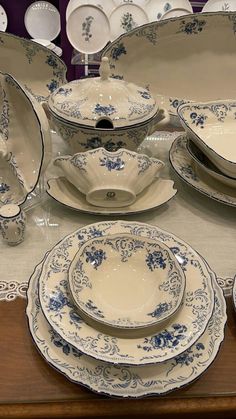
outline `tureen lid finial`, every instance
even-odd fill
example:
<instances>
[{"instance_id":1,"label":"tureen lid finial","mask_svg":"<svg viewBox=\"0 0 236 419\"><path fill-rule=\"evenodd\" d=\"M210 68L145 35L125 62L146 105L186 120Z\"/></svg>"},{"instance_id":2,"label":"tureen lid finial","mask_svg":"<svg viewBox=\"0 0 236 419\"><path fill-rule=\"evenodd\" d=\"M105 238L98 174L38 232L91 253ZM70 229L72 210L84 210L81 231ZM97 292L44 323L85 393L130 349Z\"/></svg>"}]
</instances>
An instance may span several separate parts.
<instances>
[{"instance_id":1,"label":"tureen lid finial","mask_svg":"<svg viewBox=\"0 0 236 419\"><path fill-rule=\"evenodd\" d=\"M102 81L103 80L108 80L108 78L110 75L110 66L108 57L103 57L100 65L99 72Z\"/></svg>"}]
</instances>

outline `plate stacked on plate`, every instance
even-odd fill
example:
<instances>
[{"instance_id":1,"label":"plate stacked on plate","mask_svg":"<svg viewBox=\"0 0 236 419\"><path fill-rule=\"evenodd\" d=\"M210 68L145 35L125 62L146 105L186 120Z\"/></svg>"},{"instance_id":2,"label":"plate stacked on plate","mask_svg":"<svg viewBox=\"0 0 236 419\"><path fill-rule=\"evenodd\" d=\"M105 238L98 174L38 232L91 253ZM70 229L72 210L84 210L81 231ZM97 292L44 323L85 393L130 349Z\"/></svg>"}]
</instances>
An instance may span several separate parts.
<instances>
[{"instance_id":1,"label":"plate stacked on plate","mask_svg":"<svg viewBox=\"0 0 236 419\"><path fill-rule=\"evenodd\" d=\"M147 395L160 395L179 388L191 382L201 375L215 359L224 336L224 327L226 320L226 308L223 294L215 279L215 275L198 253L181 240L157 227L141 223L120 221L98 223L81 228L63 239L47 253L43 261L36 267L29 284L27 313L30 331L36 345L46 361L73 382L84 385L94 391L108 395L123 397L141 397ZM144 269L145 263L140 261L145 252L150 281L157 283L152 269L161 271L163 276L160 280L159 286L165 291L157 302L163 304L153 310L152 301L148 307L152 310L153 316L148 315L149 322L155 322L158 315L166 313L167 318L158 324L142 324L142 333L137 336L128 328L120 334L120 326L102 324L99 320L106 318L119 320L119 306L109 308L108 301L115 301L112 286L97 288L93 296L97 298L96 303L101 304L97 309L94 300L89 301L94 283L90 284L87 310L98 315L97 319L83 320L70 293L87 286L91 278L91 272L95 273L93 280L98 278L100 268L110 272L115 260L125 258L129 261L122 266L129 264L128 271L136 266L140 269ZM122 324L126 326L128 308L134 313L133 301L138 301L141 297L140 289L132 287L122 302L118 299L117 305L122 304ZM110 278L116 293L118 276L113 270ZM162 299L168 295L167 289L181 291L172 299ZM176 311L171 313L167 304L176 301ZM100 291L107 289L106 298L99 299ZM128 288L123 271L121 286ZM128 282L134 280L131 275L126 277ZM167 278L162 271L168 269ZM71 289L74 280L75 290ZM150 292L149 284L146 293ZM170 278L175 279L173 285ZM111 256L113 263L109 264Z\"/></svg>"}]
</instances>

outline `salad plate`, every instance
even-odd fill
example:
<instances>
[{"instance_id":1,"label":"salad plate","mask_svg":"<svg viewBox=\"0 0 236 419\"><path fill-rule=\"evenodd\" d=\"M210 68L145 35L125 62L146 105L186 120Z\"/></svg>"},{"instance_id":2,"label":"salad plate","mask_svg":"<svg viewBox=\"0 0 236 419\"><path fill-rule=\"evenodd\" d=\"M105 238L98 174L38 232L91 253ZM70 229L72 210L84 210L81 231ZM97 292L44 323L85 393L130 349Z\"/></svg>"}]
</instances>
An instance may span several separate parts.
<instances>
[{"instance_id":1,"label":"salad plate","mask_svg":"<svg viewBox=\"0 0 236 419\"><path fill-rule=\"evenodd\" d=\"M210 178L209 174L197 167L196 166L192 157L187 148L187 137L184 135L179 136L173 143L169 154L170 162L174 170L179 176L183 180L189 185L201 193L219 202L235 207L236 205L236 193L235 189L226 186L215 180Z\"/></svg>"},{"instance_id":2,"label":"salad plate","mask_svg":"<svg viewBox=\"0 0 236 419\"><path fill-rule=\"evenodd\" d=\"M4 31L5 32L7 28L8 20L6 12L2 5L0 5L0 31Z\"/></svg>"},{"instance_id":3,"label":"salad plate","mask_svg":"<svg viewBox=\"0 0 236 419\"><path fill-rule=\"evenodd\" d=\"M179 124L179 119L177 115L177 108L181 103L189 101L207 101L234 97L236 93L234 69L236 65L236 46L235 39L236 15L231 12L197 13L149 23L128 33L122 35L104 49L103 55L109 58L114 76L150 89L160 105L167 109L172 118L173 123ZM201 83L193 83L193 80L201 80ZM224 31L224 41L221 35ZM221 76L227 73L227 77Z\"/></svg>"},{"instance_id":4,"label":"salad plate","mask_svg":"<svg viewBox=\"0 0 236 419\"><path fill-rule=\"evenodd\" d=\"M64 177L59 177L57 178L52 178L48 180L48 186L47 191L48 195L56 201L71 209L90 214L99 215L124 215L135 214L153 210L168 202L174 197L177 191L174 187L174 181L160 178L155 179L152 184L143 190L137 197L136 201L129 206L117 208L117 207L110 208L100 207L90 204L86 200L86 196L76 188Z\"/></svg>"},{"instance_id":5,"label":"salad plate","mask_svg":"<svg viewBox=\"0 0 236 419\"><path fill-rule=\"evenodd\" d=\"M236 9L236 4L235 0L208 0L205 4L202 9L202 12L208 12L227 11L235 11Z\"/></svg>"},{"instance_id":6,"label":"salad plate","mask_svg":"<svg viewBox=\"0 0 236 419\"><path fill-rule=\"evenodd\" d=\"M226 185L227 186L232 188L236 188L236 179L226 176L217 169L217 168L205 155L191 140L187 140L187 149L195 163L195 166L200 167L201 169L219 182Z\"/></svg>"},{"instance_id":7,"label":"salad plate","mask_svg":"<svg viewBox=\"0 0 236 419\"><path fill-rule=\"evenodd\" d=\"M135 329L146 328L153 325L157 325L170 318L179 308L182 302L185 288L185 276L176 258L169 248L160 241L129 235L123 234L95 238L87 241L78 251L70 266L68 276L70 290L74 301L82 313L103 324L123 329Z\"/></svg>"},{"instance_id":8,"label":"salad plate","mask_svg":"<svg viewBox=\"0 0 236 419\"><path fill-rule=\"evenodd\" d=\"M87 226L78 230L61 240L50 252L45 260L39 282L39 295L41 307L46 318L55 331L64 339L78 350L92 357L109 363L127 365L143 365L160 363L179 355L186 350L198 340L205 330L212 314L214 305L213 290L210 276L198 253L191 248L185 243L171 234L153 226L142 223L119 221L108 221ZM78 314L71 300L68 282L68 269L77 252L86 241L90 239L115 234L123 234L125 233L161 241L172 250L185 273L186 281L186 288L183 303L175 316L165 323L165 327L154 331L147 336L135 339L118 337L107 333L105 329L99 330L87 325Z\"/></svg>"},{"instance_id":9,"label":"salad plate","mask_svg":"<svg viewBox=\"0 0 236 419\"><path fill-rule=\"evenodd\" d=\"M53 52L48 49L48 48L30 40L18 37L14 35L3 32L0 32L0 49L1 71L12 75L37 101L42 103L46 101L51 92L61 85L66 83L66 67L63 61Z\"/></svg>"},{"instance_id":10,"label":"salad plate","mask_svg":"<svg viewBox=\"0 0 236 419\"><path fill-rule=\"evenodd\" d=\"M124 2L119 4L112 12L109 17L110 23L110 37L111 41L112 41L119 37L121 34L126 33L140 26L149 22L149 20L144 8L135 3Z\"/></svg>"},{"instance_id":11,"label":"salad plate","mask_svg":"<svg viewBox=\"0 0 236 419\"><path fill-rule=\"evenodd\" d=\"M202 375L209 367L217 355L224 337L224 329L226 321L226 305L222 290L217 284L214 273L210 271L212 276L215 295L215 302L213 314L204 333L190 348L180 355L163 363L149 366L137 367L127 367L105 363L84 355L61 338L51 327L43 315L38 296L38 283L43 263L36 267L30 280L27 294L28 302L26 311L30 333L39 352L48 363L68 379L77 384L82 385L97 393L111 396L136 398L150 395L161 395L180 388L192 382Z\"/></svg>"},{"instance_id":12,"label":"salad plate","mask_svg":"<svg viewBox=\"0 0 236 419\"><path fill-rule=\"evenodd\" d=\"M48 164L51 156L51 140L49 127L47 118L41 105L33 99L33 97L26 92L14 78L7 74L0 73L0 127L1 137L0 148L5 147L3 152L5 161L0 163L2 167L0 176L2 177L0 199L2 203L11 203L20 204L24 202L28 194L34 190L38 182L40 174L44 171Z\"/></svg>"},{"instance_id":13,"label":"salad plate","mask_svg":"<svg viewBox=\"0 0 236 419\"><path fill-rule=\"evenodd\" d=\"M89 54L93 54L102 50L110 40L110 24L107 16L101 8L96 6L92 4L85 4L77 7L69 14L66 27L67 36L72 46L78 51L82 53Z\"/></svg>"},{"instance_id":14,"label":"salad plate","mask_svg":"<svg viewBox=\"0 0 236 419\"><path fill-rule=\"evenodd\" d=\"M164 14L173 9L179 8L183 9L188 10L188 13L192 13L192 8L191 3L187 0L149 0L146 6L145 5L145 10L148 16L149 20L149 22L157 21L161 19L162 19Z\"/></svg>"},{"instance_id":15,"label":"salad plate","mask_svg":"<svg viewBox=\"0 0 236 419\"><path fill-rule=\"evenodd\" d=\"M60 14L57 8L52 4L47 1L34 1L27 9L25 13L24 20L25 26L27 31L32 38L37 38L46 39L50 41L54 40L59 34L61 29Z\"/></svg>"}]
</instances>

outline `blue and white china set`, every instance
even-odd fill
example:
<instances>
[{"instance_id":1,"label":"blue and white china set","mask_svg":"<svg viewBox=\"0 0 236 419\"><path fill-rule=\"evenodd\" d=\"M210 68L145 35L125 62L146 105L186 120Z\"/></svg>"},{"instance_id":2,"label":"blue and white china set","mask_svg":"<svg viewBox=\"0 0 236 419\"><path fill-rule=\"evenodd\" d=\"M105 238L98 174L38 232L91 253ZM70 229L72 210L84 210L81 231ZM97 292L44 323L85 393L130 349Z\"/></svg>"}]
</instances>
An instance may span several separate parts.
<instances>
[{"instance_id":1,"label":"blue and white china set","mask_svg":"<svg viewBox=\"0 0 236 419\"><path fill-rule=\"evenodd\" d=\"M66 66L58 56L43 45L4 32L0 32L0 53L1 63L0 86L0 229L3 240L2 246L20 244L24 239L26 220L24 209L42 177L46 177L49 163L58 175L47 181L48 202L53 199L57 205L63 204L68 210L100 215L128 215L153 210L167 203L171 206L177 191L172 180L162 178L162 169L169 164L182 180L201 193L225 205L236 206L236 147L233 140L236 123L236 100L217 99L217 92L210 97L210 89L203 100L196 100L186 88L181 97L171 81L168 89L155 67L155 57L169 32L174 45L195 45L198 52L207 38L209 47L218 27L224 26L224 34L235 49L236 13L224 11L217 13L190 14L149 23L126 32L106 47L101 63L100 77L66 82ZM39 352L49 364L71 381L100 394L125 398L135 398L165 394L192 383L205 372L217 356L224 337L224 330L227 318L225 297L214 272L203 257L182 239L154 225L136 221L106 220L81 227L64 237L46 253L31 275L27 295L28 300L26 312L30 334ZM141 153L139 147L147 135L172 127L182 127L182 131L170 146L168 163ZM58 137L67 148L68 154L52 158L51 130L56 129ZM162 14L172 8L170 3L165 2ZM132 79L132 67L137 68L136 76ZM234 286L233 299L236 307L236 290ZM89 41L92 21L86 35ZM231 50L232 56L229 66L234 64L235 59ZM148 62L153 56L153 66L149 68ZM23 112L28 123L22 124ZM139 64L136 51L142 57ZM16 60L6 59L14 54ZM230 74L226 83L230 83Z\"/></svg>"}]
</instances>

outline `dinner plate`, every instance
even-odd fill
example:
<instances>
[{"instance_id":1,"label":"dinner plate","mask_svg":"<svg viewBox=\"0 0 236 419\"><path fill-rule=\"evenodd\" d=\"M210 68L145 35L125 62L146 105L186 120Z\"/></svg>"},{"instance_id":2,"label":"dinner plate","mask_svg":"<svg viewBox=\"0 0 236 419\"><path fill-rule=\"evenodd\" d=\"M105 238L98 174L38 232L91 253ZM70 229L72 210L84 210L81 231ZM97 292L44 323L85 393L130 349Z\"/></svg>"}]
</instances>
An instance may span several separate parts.
<instances>
[{"instance_id":1,"label":"dinner plate","mask_svg":"<svg viewBox=\"0 0 236 419\"><path fill-rule=\"evenodd\" d=\"M189 11L190 14L192 12L192 8L191 3L187 0L149 0L146 6L145 5L145 10L148 16L149 20L149 22L157 21L161 19L165 13L173 9L178 8L190 10Z\"/></svg>"},{"instance_id":2,"label":"dinner plate","mask_svg":"<svg viewBox=\"0 0 236 419\"><path fill-rule=\"evenodd\" d=\"M207 12L226 11L235 11L236 9L236 4L235 0L208 0L205 4L202 9L202 12Z\"/></svg>"},{"instance_id":3,"label":"dinner plate","mask_svg":"<svg viewBox=\"0 0 236 419\"><path fill-rule=\"evenodd\" d=\"M91 4L79 6L71 12L69 16L67 21L66 30L69 41L74 48L78 51L82 53L89 54L93 54L99 51L101 51L110 40L110 26L108 18L104 11L101 8Z\"/></svg>"},{"instance_id":4,"label":"dinner plate","mask_svg":"<svg viewBox=\"0 0 236 419\"><path fill-rule=\"evenodd\" d=\"M160 241L125 234L94 238L87 241L76 254L69 268L68 277L69 286L74 302L78 306L81 315L85 314L96 321L118 329L133 330L141 329L162 323L175 314L182 304L185 288L185 275L172 251Z\"/></svg>"},{"instance_id":5,"label":"dinner plate","mask_svg":"<svg viewBox=\"0 0 236 419\"><path fill-rule=\"evenodd\" d=\"M140 193L134 203L126 207L116 208L108 208L98 207L88 203L84 195L64 177L57 178L52 178L48 180L48 187L47 192L53 199L69 208L86 213L97 215L122 215L135 214L153 210L166 203L176 195L177 191L174 187L174 183L173 181L160 178L156 179L151 185L144 189L144 191Z\"/></svg>"},{"instance_id":6,"label":"dinner plate","mask_svg":"<svg viewBox=\"0 0 236 419\"><path fill-rule=\"evenodd\" d=\"M46 39L50 41L54 40L59 34L61 29L60 14L57 8L52 4L46 1L39 0L41 1L34 1L27 9L25 13L24 20L25 26L29 35L33 38L37 38Z\"/></svg>"},{"instance_id":7,"label":"dinner plate","mask_svg":"<svg viewBox=\"0 0 236 419\"><path fill-rule=\"evenodd\" d=\"M45 102L51 92L61 85L66 84L66 67L64 63L57 55L50 51L45 47L30 40L21 38L14 35L3 32L0 33L0 51L1 71L12 75L22 86L22 87L27 89L38 102Z\"/></svg>"},{"instance_id":8,"label":"dinner plate","mask_svg":"<svg viewBox=\"0 0 236 419\"><path fill-rule=\"evenodd\" d=\"M121 34L126 33L137 27L142 25L148 23L149 19L144 9L140 6L134 3L126 3L122 3L113 10L109 17L110 23L110 37L111 41L119 37Z\"/></svg>"},{"instance_id":9,"label":"dinner plate","mask_svg":"<svg viewBox=\"0 0 236 419\"><path fill-rule=\"evenodd\" d=\"M1 135L0 148L4 146L6 155L4 161L0 162L1 170L0 174L1 184L0 203L4 204L9 203L20 204L24 202L27 197L35 188L38 182L40 174L44 171L51 157L51 140L48 122L47 118L41 105L34 100L11 75L0 73L0 131Z\"/></svg>"},{"instance_id":10,"label":"dinner plate","mask_svg":"<svg viewBox=\"0 0 236 419\"><path fill-rule=\"evenodd\" d=\"M57 333L64 339L80 351L95 358L114 364L133 365L141 365L159 363L172 358L182 353L197 341L206 328L213 311L214 302L211 278L199 254L185 243L173 235L162 230L157 227L142 223L119 221L107 221L86 226L67 236L53 248L46 258L39 280L39 295L41 306L46 318ZM184 271L186 279L186 288L182 306L175 316L165 323L165 328L155 329L146 336L135 339L115 336L107 333L105 326L101 329L91 327L81 319L72 303L68 285L68 269L75 255L82 245L89 239L114 234L121 234L123 233L146 237L164 242L175 254Z\"/></svg>"},{"instance_id":11,"label":"dinner plate","mask_svg":"<svg viewBox=\"0 0 236 419\"><path fill-rule=\"evenodd\" d=\"M1 4L0 7L0 31L4 31L5 32L7 27L8 21L7 15L5 10Z\"/></svg>"},{"instance_id":12,"label":"dinner plate","mask_svg":"<svg viewBox=\"0 0 236 419\"><path fill-rule=\"evenodd\" d=\"M213 179L207 174L203 170L199 170L194 163L193 159L188 151L187 146L187 138L184 134L175 139L170 150L170 154L169 155L171 164L176 173L189 185L201 193L219 202L232 206L236 207L236 193L235 189L228 187Z\"/></svg>"},{"instance_id":13,"label":"dinner plate","mask_svg":"<svg viewBox=\"0 0 236 419\"><path fill-rule=\"evenodd\" d=\"M104 49L103 55L109 58L112 70L114 76L147 88L156 96L157 103L162 107L168 110L172 122L178 125L177 107L182 103L188 101L205 101L235 97L236 93L235 77L236 57L235 28L235 14L231 12L218 12L213 13L197 13L156 22L152 22L123 35Z\"/></svg>"},{"instance_id":14,"label":"dinner plate","mask_svg":"<svg viewBox=\"0 0 236 419\"><path fill-rule=\"evenodd\" d=\"M224 329L226 321L226 305L221 288L218 286L212 271L209 272L213 277L213 282L215 293L215 302L213 314L204 333L194 345L180 355L170 360L160 364L140 367L127 367L116 365L114 366L87 356L76 350L54 331L46 320L42 312L38 296L38 283L43 263L36 267L30 280L27 294L28 300L26 311L30 333L39 351L46 361L59 372L74 383L82 385L97 393L112 396L136 398L150 395L161 395L180 388L192 382L202 375L209 367L216 357L224 337Z\"/></svg>"}]
</instances>

